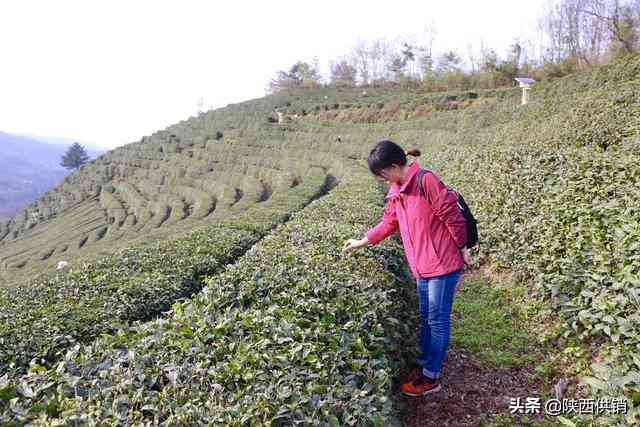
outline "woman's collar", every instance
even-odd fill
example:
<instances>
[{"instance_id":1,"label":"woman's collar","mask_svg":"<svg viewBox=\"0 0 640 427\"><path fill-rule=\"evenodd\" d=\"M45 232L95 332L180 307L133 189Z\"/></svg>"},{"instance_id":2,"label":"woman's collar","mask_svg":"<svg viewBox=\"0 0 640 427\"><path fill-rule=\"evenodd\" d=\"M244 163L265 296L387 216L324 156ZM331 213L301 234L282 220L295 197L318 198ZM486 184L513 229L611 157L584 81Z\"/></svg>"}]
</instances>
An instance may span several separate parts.
<instances>
[{"instance_id":1,"label":"woman's collar","mask_svg":"<svg viewBox=\"0 0 640 427\"><path fill-rule=\"evenodd\" d=\"M407 186L412 179L417 173L421 169L418 163L415 159L409 166L405 180L401 185L393 183L389 186L389 190L385 199L389 200L393 199L398 196L402 192L404 192Z\"/></svg>"},{"instance_id":2,"label":"woman's collar","mask_svg":"<svg viewBox=\"0 0 640 427\"><path fill-rule=\"evenodd\" d=\"M399 187L398 192L404 192L410 182L420 169L420 165L418 164L417 160L414 160L409 166L404 182Z\"/></svg>"}]
</instances>

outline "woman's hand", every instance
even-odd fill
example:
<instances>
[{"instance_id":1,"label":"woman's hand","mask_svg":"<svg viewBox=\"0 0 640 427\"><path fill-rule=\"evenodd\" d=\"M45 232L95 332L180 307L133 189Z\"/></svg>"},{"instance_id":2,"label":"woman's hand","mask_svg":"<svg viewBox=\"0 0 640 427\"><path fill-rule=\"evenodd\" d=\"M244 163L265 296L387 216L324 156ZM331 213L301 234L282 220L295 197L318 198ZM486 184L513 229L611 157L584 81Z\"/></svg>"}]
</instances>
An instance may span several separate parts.
<instances>
[{"instance_id":1,"label":"woman's hand","mask_svg":"<svg viewBox=\"0 0 640 427\"><path fill-rule=\"evenodd\" d=\"M368 244L368 240L366 237L362 239L351 239L347 240L343 246L342 251L344 253L363 247L367 245Z\"/></svg>"},{"instance_id":2,"label":"woman's hand","mask_svg":"<svg viewBox=\"0 0 640 427\"><path fill-rule=\"evenodd\" d=\"M462 252L465 264L468 265L472 264L473 261L471 257L470 250L469 248L465 247L461 250Z\"/></svg>"}]
</instances>

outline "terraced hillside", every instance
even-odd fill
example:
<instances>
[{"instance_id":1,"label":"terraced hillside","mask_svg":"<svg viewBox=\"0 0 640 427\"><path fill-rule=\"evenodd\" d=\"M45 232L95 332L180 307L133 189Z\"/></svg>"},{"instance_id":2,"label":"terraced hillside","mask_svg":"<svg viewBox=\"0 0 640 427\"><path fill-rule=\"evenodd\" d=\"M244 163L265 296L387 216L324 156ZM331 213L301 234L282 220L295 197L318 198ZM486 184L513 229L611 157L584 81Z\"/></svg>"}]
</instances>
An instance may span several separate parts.
<instances>
[{"instance_id":1,"label":"terraced hillside","mask_svg":"<svg viewBox=\"0 0 640 427\"><path fill-rule=\"evenodd\" d=\"M51 272L60 261L71 261L96 254L109 253L134 241L173 235L201 224L232 216L254 204L264 202L276 192L285 192L304 179L310 165L340 168L344 155L359 159L363 152L352 139L343 144L336 144L336 134L345 133L336 128L334 135L306 126L277 126L266 121L276 106L287 113L289 120L293 115L330 119L353 118L353 121L374 122L420 116L468 105L479 94L443 95L425 95L380 88L363 92L355 89L329 90L272 97L230 106L222 110L209 111L104 154L65 179L63 183L53 188L9 221L0 222L0 284L18 283L41 272ZM412 112L399 111L401 107Z\"/></svg>"},{"instance_id":2,"label":"terraced hillside","mask_svg":"<svg viewBox=\"0 0 640 427\"><path fill-rule=\"evenodd\" d=\"M144 241L154 237L174 235L203 223L211 223L221 218L231 217L256 204L263 203L275 194L285 193L300 183L313 171L311 158L326 169L338 153L329 152L331 146L318 146L313 137L305 133L289 133L284 140L280 130L271 130L263 112L245 115L241 107L229 107L225 112L215 111L184 121L134 143L115 149L83 167L11 220L0 225L0 280L14 283L43 270L51 270L61 260L71 262L80 255L111 251L141 237ZM253 133L252 123L259 118L260 124Z\"/></svg>"},{"instance_id":3,"label":"terraced hillside","mask_svg":"<svg viewBox=\"0 0 640 427\"><path fill-rule=\"evenodd\" d=\"M495 287L508 275L527 292L511 298L536 319L534 337L551 344L574 364L569 374L582 379L581 389L573 383L569 392L634 397L640 394L640 320L637 313L640 266L640 57L630 57L594 71L535 85L528 106L519 106L519 89L436 95L396 89L305 89L235 104L186 121L104 156L86 167L42 201L42 221L31 224L35 206L23 218L4 226L5 236L0 248L7 272L27 272L57 261L59 254L96 257L68 273L13 284L0 292L0 340L0 421L20 420L43 426L57 422L188 425L391 425L410 416L401 412L394 385L415 352L413 282L407 277L399 245L391 240L347 258L338 250L345 239L359 236L380 217L383 193L366 168L365 157L375 142L384 137L426 153L420 161L462 192L479 219L481 245L476 254L479 266L495 272ZM626 414L593 416L575 425L633 425L639 423L640 410L634 405ZM44 261L35 240L44 233L59 233L61 242ZM470 421L521 425L519 418L487 413ZM55 229L85 211L81 232ZM289 118L280 126L267 120L275 106L285 110ZM493 341L476 356L498 351Z\"/></svg>"}]
</instances>

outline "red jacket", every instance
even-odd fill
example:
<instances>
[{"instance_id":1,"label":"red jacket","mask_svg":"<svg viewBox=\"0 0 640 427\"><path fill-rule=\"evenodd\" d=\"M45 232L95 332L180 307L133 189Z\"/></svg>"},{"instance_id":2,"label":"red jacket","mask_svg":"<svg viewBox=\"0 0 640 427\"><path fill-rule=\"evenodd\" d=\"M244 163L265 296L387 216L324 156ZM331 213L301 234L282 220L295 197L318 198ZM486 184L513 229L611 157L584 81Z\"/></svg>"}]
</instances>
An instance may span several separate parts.
<instances>
[{"instance_id":1,"label":"red jacket","mask_svg":"<svg viewBox=\"0 0 640 427\"><path fill-rule=\"evenodd\" d=\"M461 250L467 242L466 221L459 208L456 192L450 191L433 171L423 175L423 187L429 201L420 193L416 175L420 167L416 160L409 165L408 173L402 185L392 183L387 194L387 202L382 220L365 233L371 245L375 245L398 230L400 231L408 263L415 277L430 277L442 275L458 270L465 265Z\"/></svg>"}]
</instances>

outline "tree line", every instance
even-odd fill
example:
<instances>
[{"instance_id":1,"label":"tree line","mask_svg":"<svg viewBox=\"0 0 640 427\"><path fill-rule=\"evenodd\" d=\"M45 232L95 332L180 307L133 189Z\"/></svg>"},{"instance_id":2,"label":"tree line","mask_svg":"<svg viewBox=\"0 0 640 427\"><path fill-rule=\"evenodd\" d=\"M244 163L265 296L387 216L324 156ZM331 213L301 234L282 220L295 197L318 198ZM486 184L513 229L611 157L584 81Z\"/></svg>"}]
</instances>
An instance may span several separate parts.
<instances>
[{"instance_id":1,"label":"tree line","mask_svg":"<svg viewBox=\"0 0 640 427\"><path fill-rule=\"evenodd\" d=\"M323 86L362 87L391 86L422 87L429 91L462 90L473 88L488 89L512 84L517 75L528 75L540 80L558 77L611 61L621 56L640 52L640 0L548 0L540 12L535 36L528 40L515 40L504 56L481 42L478 50L469 44L465 53L452 49L436 55L434 49L437 33L434 23L428 24L419 41L417 36L402 36L359 41L342 56L331 60L329 76L323 76L319 69L317 57L310 62L298 61L288 69L278 71L268 84L266 90L271 93L290 88Z\"/></svg>"}]
</instances>

